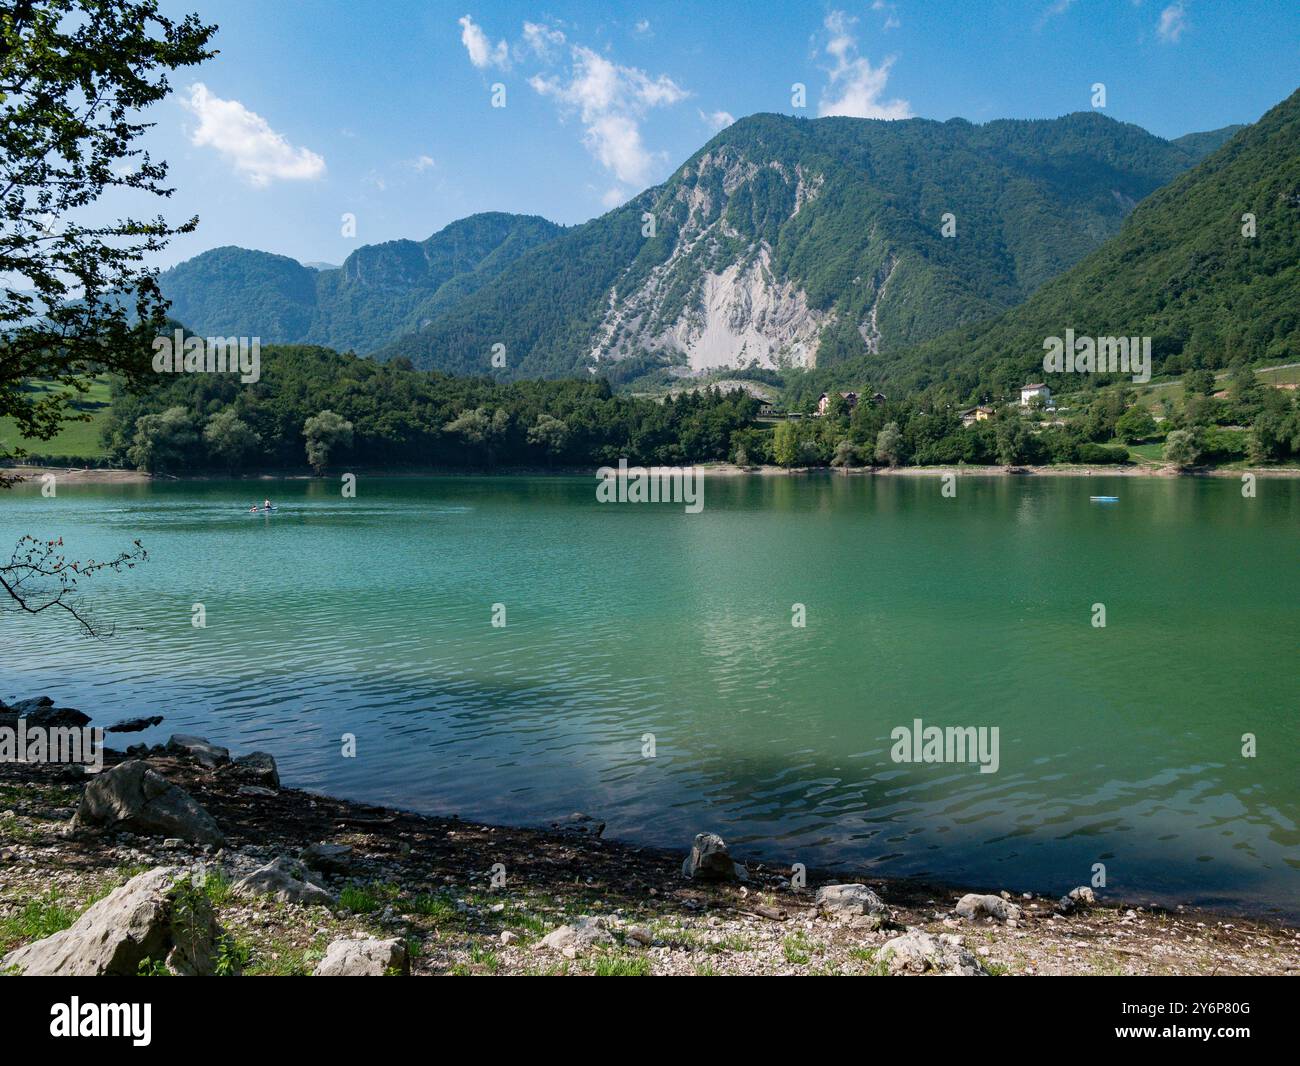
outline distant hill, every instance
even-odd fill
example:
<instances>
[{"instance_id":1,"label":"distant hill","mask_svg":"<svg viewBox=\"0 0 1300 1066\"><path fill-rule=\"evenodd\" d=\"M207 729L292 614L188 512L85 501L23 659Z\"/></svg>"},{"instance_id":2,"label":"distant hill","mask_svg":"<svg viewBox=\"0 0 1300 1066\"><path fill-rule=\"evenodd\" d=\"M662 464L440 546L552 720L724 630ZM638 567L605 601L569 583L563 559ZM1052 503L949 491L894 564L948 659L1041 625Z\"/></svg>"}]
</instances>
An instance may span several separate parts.
<instances>
[{"instance_id":1,"label":"distant hill","mask_svg":"<svg viewBox=\"0 0 1300 1066\"><path fill-rule=\"evenodd\" d=\"M448 305L477 290L528 251L564 232L560 226L538 217L486 212L454 222L422 242L403 240L359 247L337 268L303 265L288 257L229 246L208 251L161 274L159 287L172 302L171 315L203 335L259 336L267 343L316 343L342 350L370 351L428 321Z\"/></svg>"},{"instance_id":2,"label":"distant hill","mask_svg":"<svg viewBox=\"0 0 1300 1066\"><path fill-rule=\"evenodd\" d=\"M987 322L958 330L884 360L860 360L838 371L847 380L893 381L908 390L947 380L961 396L1000 395L1041 374L1044 338L1072 328L1078 336L1151 336L1156 370L1173 373L1199 366L1222 367L1237 359L1252 361L1294 361L1300 353L1300 90L1251 125L1242 128L1198 166L1142 201L1116 236L1017 308ZM1243 236L1245 214L1254 215L1255 237Z\"/></svg>"},{"instance_id":3,"label":"distant hill","mask_svg":"<svg viewBox=\"0 0 1300 1066\"><path fill-rule=\"evenodd\" d=\"M1194 154L1198 159L1202 159L1214 152L1245 126L1244 124L1234 124L1211 131L1189 133L1174 139L1172 143Z\"/></svg>"},{"instance_id":4,"label":"distant hill","mask_svg":"<svg viewBox=\"0 0 1300 1066\"><path fill-rule=\"evenodd\" d=\"M1197 152L1090 111L1051 120L989 122L880 121L848 118L802 119L763 114L743 119L714 137L663 185L519 258L480 291L448 308L420 331L385 346L379 357L405 356L420 366L464 372L485 370L493 343L506 344L509 373L519 376L567 374L599 365L626 379L659 365L694 371L755 365L766 367L822 365L907 346L1011 307L1112 236L1137 202L1196 163ZM654 235L643 237L644 215L654 216ZM944 236L944 214L952 215L956 235Z\"/></svg>"}]
</instances>

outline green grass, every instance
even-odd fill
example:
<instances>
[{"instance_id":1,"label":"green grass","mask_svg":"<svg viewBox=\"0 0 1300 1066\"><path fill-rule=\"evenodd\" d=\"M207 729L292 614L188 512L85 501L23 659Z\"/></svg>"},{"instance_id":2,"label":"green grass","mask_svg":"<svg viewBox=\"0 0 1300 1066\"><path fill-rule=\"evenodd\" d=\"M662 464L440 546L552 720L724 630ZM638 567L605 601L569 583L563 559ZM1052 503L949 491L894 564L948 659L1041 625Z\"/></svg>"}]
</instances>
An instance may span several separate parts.
<instances>
[{"instance_id":1,"label":"green grass","mask_svg":"<svg viewBox=\"0 0 1300 1066\"><path fill-rule=\"evenodd\" d=\"M599 955L594 961L592 972L593 976L651 976L651 966L649 960L641 957L610 952Z\"/></svg>"},{"instance_id":2,"label":"green grass","mask_svg":"<svg viewBox=\"0 0 1300 1066\"><path fill-rule=\"evenodd\" d=\"M282 949L276 952L274 959L269 953L260 957L255 957L253 962L242 971L244 976L305 976L311 973L313 956L319 957L319 952L310 952L306 950L290 949Z\"/></svg>"},{"instance_id":3,"label":"green grass","mask_svg":"<svg viewBox=\"0 0 1300 1066\"><path fill-rule=\"evenodd\" d=\"M249 964L252 956L252 945L246 941L234 939L228 936L223 936L217 946L215 971L217 976L239 976Z\"/></svg>"},{"instance_id":4,"label":"green grass","mask_svg":"<svg viewBox=\"0 0 1300 1066\"><path fill-rule=\"evenodd\" d=\"M440 923L454 920L458 914L453 901L446 895L439 893L416 896L409 904L409 912L429 917Z\"/></svg>"},{"instance_id":5,"label":"green grass","mask_svg":"<svg viewBox=\"0 0 1300 1066\"><path fill-rule=\"evenodd\" d=\"M1137 445L1126 445L1131 457L1136 461L1152 463L1163 463L1164 442L1156 441Z\"/></svg>"},{"instance_id":6,"label":"green grass","mask_svg":"<svg viewBox=\"0 0 1300 1066\"><path fill-rule=\"evenodd\" d=\"M50 936L71 926L81 911L63 904L57 889L51 889L45 897L31 900L16 914L0 919L0 952Z\"/></svg>"},{"instance_id":7,"label":"green grass","mask_svg":"<svg viewBox=\"0 0 1300 1066\"><path fill-rule=\"evenodd\" d=\"M782 951L786 961L792 964L807 964L811 959L810 949L812 945L803 934L794 934L785 938L782 943Z\"/></svg>"},{"instance_id":8,"label":"green grass","mask_svg":"<svg viewBox=\"0 0 1300 1066\"><path fill-rule=\"evenodd\" d=\"M59 458L103 458L107 453L101 441L101 434L110 414L110 398L108 382L104 379L97 379L92 382L88 392L76 400L74 407L90 417L88 421L77 421L66 423L58 434L49 441L25 440L19 437L16 424L10 418L0 418L0 441L6 449L19 445L34 454ZM36 385L32 391L43 393L52 391L49 385Z\"/></svg>"},{"instance_id":9,"label":"green grass","mask_svg":"<svg viewBox=\"0 0 1300 1066\"><path fill-rule=\"evenodd\" d=\"M716 942L707 945L706 950L712 953L737 952L746 952L752 949L752 943L741 935L729 935L721 938Z\"/></svg>"},{"instance_id":10,"label":"green grass","mask_svg":"<svg viewBox=\"0 0 1300 1066\"><path fill-rule=\"evenodd\" d=\"M338 905L355 914L369 914L379 909L383 903L378 892L363 885L349 884L338 896Z\"/></svg>"},{"instance_id":11,"label":"green grass","mask_svg":"<svg viewBox=\"0 0 1300 1066\"><path fill-rule=\"evenodd\" d=\"M232 886L232 882L222 871L214 869L206 871L203 881L199 888L214 907L220 907L230 899Z\"/></svg>"},{"instance_id":12,"label":"green grass","mask_svg":"<svg viewBox=\"0 0 1300 1066\"><path fill-rule=\"evenodd\" d=\"M879 948L870 948L855 948L848 950L849 957L867 964L867 968L862 975L869 976L888 976L888 964L879 958Z\"/></svg>"}]
</instances>

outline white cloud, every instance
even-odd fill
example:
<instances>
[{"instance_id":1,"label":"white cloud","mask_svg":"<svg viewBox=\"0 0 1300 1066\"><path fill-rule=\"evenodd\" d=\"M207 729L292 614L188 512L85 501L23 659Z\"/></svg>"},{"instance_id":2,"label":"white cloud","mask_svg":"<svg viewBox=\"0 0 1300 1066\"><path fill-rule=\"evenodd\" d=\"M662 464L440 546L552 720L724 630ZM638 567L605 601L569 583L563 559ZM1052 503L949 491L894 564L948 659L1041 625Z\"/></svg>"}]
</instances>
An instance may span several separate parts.
<instances>
[{"instance_id":1,"label":"white cloud","mask_svg":"<svg viewBox=\"0 0 1300 1066\"><path fill-rule=\"evenodd\" d=\"M523 25L523 32L525 44L535 54L545 59L549 59L553 57L555 49L564 44L566 40L564 33L557 29L553 29L544 25L525 21Z\"/></svg>"},{"instance_id":2,"label":"white cloud","mask_svg":"<svg viewBox=\"0 0 1300 1066\"><path fill-rule=\"evenodd\" d=\"M650 33L651 29L651 24L649 20L644 18L636 21L634 28L635 32L640 35L645 35Z\"/></svg>"},{"instance_id":3,"label":"white cloud","mask_svg":"<svg viewBox=\"0 0 1300 1066\"><path fill-rule=\"evenodd\" d=\"M482 29L468 14L457 20L462 28L461 41L465 48L473 65L479 69L486 69L493 66L503 70L508 69L510 64L508 46L504 40L498 41L494 47Z\"/></svg>"},{"instance_id":4,"label":"white cloud","mask_svg":"<svg viewBox=\"0 0 1300 1066\"><path fill-rule=\"evenodd\" d=\"M570 50L571 65L561 76L535 75L528 82L540 95L554 99L564 110L577 112L584 127L584 142L591 153L623 183L639 186L648 183L659 155L646 148L641 135L640 120L649 109L676 104L690 95L666 75L652 77L642 70L617 64L585 46L573 45Z\"/></svg>"},{"instance_id":5,"label":"white cloud","mask_svg":"<svg viewBox=\"0 0 1300 1066\"><path fill-rule=\"evenodd\" d=\"M699 114L702 121L715 130L720 130L729 126L735 122L735 117L730 113L724 110L719 110L707 113L700 109Z\"/></svg>"},{"instance_id":6,"label":"white cloud","mask_svg":"<svg viewBox=\"0 0 1300 1066\"><path fill-rule=\"evenodd\" d=\"M1160 40L1167 43L1177 43L1186 28L1186 14L1183 2L1175 2L1164 8L1160 15L1156 32Z\"/></svg>"},{"instance_id":7,"label":"white cloud","mask_svg":"<svg viewBox=\"0 0 1300 1066\"><path fill-rule=\"evenodd\" d=\"M415 159L411 165L418 172L422 172L436 167L436 162L432 157L426 154L422 154Z\"/></svg>"},{"instance_id":8,"label":"white cloud","mask_svg":"<svg viewBox=\"0 0 1300 1066\"><path fill-rule=\"evenodd\" d=\"M254 186L265 187L275 180L314 180L320 178L326 170L324 158L308 149L294 146L270 127L266 120L236 100L224 100L212 94L203 83L195 83L189 87L189 98L181 102L200 122L191 135L191 143L197 146L214 148L231 163Z\"/></svg>"},{"instance_id":9,"label":"white cloud","mask_svg":"<svg viewBox=\"0 0 1300 1066\"><path fill-rule=\"evenodd\" d=\"M616 186L610 188L602 195L601 200L602 204L608 209L612 209L617 207L627 200L628 194L621 188Z\"/></svg>"},{"instance_id":10,"label":"white cloud","mask_svg":"<svg viewBox=\"0 0 1300 1066\"><path fill-rule=\"evenodd\" d=\"M867 58L859 56L857 40L851 31L857 20L840 11L832 11L823 22L830 36L824 51L834 61L829 70L829 82L819 102L819 116L843 116L884 119L901 119L913 117L909 102L901 99L882 100L894 58L890 56L874 68Z\"/></svg>"},{"instance_id":11,"label":"white cloud","mask_svg":"<svg viewBox=\"0 0 1300 1066\"><path fill-rule=\"evenodd\" d=\"M1074 4L1076 0L1056 0L1044 9L1034 25L1035 32L1041 32L1048 22L1056 16L1064 15Z\"/></svg>"},{"instance_id":12,"label":"white cloud","mask_svg":"<svg viewBox=\"0 0 1300 1066\"><path fill-rule=\"evenodd\" d=\"M897 14L897 4L886 0L875 0L872 4L872 10L882 13L884 17L883 31L901 27L901 21Z\"/></svg>"}]
</instances>

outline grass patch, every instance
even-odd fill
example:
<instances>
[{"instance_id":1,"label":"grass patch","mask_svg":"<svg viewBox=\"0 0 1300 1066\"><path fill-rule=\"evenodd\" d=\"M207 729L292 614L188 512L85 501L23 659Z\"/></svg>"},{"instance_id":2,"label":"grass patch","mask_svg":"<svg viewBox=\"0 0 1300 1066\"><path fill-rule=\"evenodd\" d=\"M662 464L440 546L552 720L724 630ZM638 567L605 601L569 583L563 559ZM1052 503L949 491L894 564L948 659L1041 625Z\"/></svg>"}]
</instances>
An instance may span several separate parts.
<instances>
[{"instance_id":1,"label":"grass patch","mask_svg":"<svg viewBox=\"0 0 1300 1066\"><path fill-rule=\"evenodd\" d=\"M610 952L596 956L592 970L593 976L651 976L651 967L649 960L639 956L627 955Z\"/></svg>"},{"instance_id":2,"label":"grass patch","mask_svg":"<svg viewBox=\"0 0 1300 1066\"><path fill-rule=\"evenodd\" d=\"M68 928L74 923L80 912L62 902L57 889L51 889L45 897L31 900L16 914L0 920L0 946L5 950L42 939Z\"/></svg>"},{"instance_id":3,"label":"grass patch","mask_svg":"<svg viewBox=\"0 0 1300 1066\"><path fill-rule=\"evenodd\" d=\"M810 962L812 945L802 933L797 933L784 938L782 942L782 951L785 959L788 963L801 965Z\"/></svg>"},{"instance_id":4,"label":"grass patch","mask_svg":"<svg viewBox=\"0 0 1300 1066\"><path fill-rule=\"evenodd\" d=\"M239 976L250 963L252 955L252 946L246 941L224 936L218 941L215 963L215 972L217 976Z\"/></svg>"},{"instance_id":5,"label":"grass patch","mask_svg":"<svg viewBox=\"0 0 1300 1066\"><path fill-rule=\"evenodd\" d=\"M866 969L861 973L865 976L888 976L887 962L880 958L879 948L851 948L848 953L849 957L866 964Z\"/></svg>"},{"instance_id":6,"label":"grass patch","mask_svg":"<svg viewBox=\"0 0 1300 1066\"><path fill-rule=\"evenodd\" d=\"M201 884L196 886L214 907L220 907L229 901L232 893L232 882L221 870L213 869L206 872Z\"/></svg>"},{"instance_id":7,"label":"grass patch","mask_svg":"<svg viewBox=\"0 0 1300 1066\"><path fill-rule=\"evenodd\" d=\"M376 892L365 886L349 885L340 892L339 899L339 906L354 913L371 913L379 909L382 904L380 897Z\"/></svg>"},{"instance_id":8,"label":"grass patch","mask_svg":"<svg viewBox=\"0 0 1300 1066\"><path fill-rule=\"evenodd\" d=\"M243 971L244 976L305 976L311 973L311 964L319 958L321 953L306 949L288 948L282 946L277 950L265 954L255 953L252 960Z\"/></svg>"},{"instance_id":9,"label":"grass patch","mask_svg":"<svg viewBox=\"0 0 1300 1066\"><path fill-rule=\"evenodd\" d=\"M459 916L453 900L448 895L441 893L419 895L411 900L407 908L409 912L431 918L437 923L450 922Z\"/></svg>"},{"instance_id":10,"label":"grass patch","mask_svg":"<svg viewBox=\"0 0 1300 1066\"><path fill-rule=\"evenodd\" d=\"M721 938L716 942L708 945L707 950L712 953L735 952L745 952L752 949L752 942L739 935L729 935Z\"/></svg>"},{"instance_id":11,"label":"grass patch","mask_svg":"<svg viewBox=\"0 0 1300 1066\"><path fill-rule=\"evenodd\" d=\"M8 449L18 445L35 455L57 458L102 458L108 454L101 441L101 435L110 415L110 395L107 380L101 378L93 381L87 393L77 397L73 404L74 409L90 417L87 421L77 421L66 423L55 437L47 441L22 439L12 418L0 418L0 440ZM54 391L53 385L34 385L32 391L43 394Z\"/></svg>"}]
</instances>

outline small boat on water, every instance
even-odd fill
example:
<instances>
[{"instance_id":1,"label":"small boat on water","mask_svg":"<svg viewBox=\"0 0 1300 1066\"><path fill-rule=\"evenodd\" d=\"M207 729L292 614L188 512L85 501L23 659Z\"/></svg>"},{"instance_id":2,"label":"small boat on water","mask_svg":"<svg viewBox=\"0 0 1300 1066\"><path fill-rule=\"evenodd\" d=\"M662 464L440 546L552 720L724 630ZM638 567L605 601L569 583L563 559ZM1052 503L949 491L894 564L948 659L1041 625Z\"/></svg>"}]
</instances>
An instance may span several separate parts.
<instances>
[{"instance_id":1,"label":"small boat on water","mask_svg":"<svg viewBox=\"0 0 1300 1066\"><path fill-rule=\"evenodd\" d=\"M1119 497L1115 496L1090 496L1090 500L1094 502L1119 502Z\"/></svg>"},{"instance_id":2,"label":"small boat on water","mask_svg":"<svg viewBox=\"0 0 1300 1066\"><path fill-rule=\"evenodd\" d=\"M269 514L274 513L278 510L278 506L273 506L266 508L259 507L250 509L244 513L253 514Z\"/></svg>"}]
</instances>

